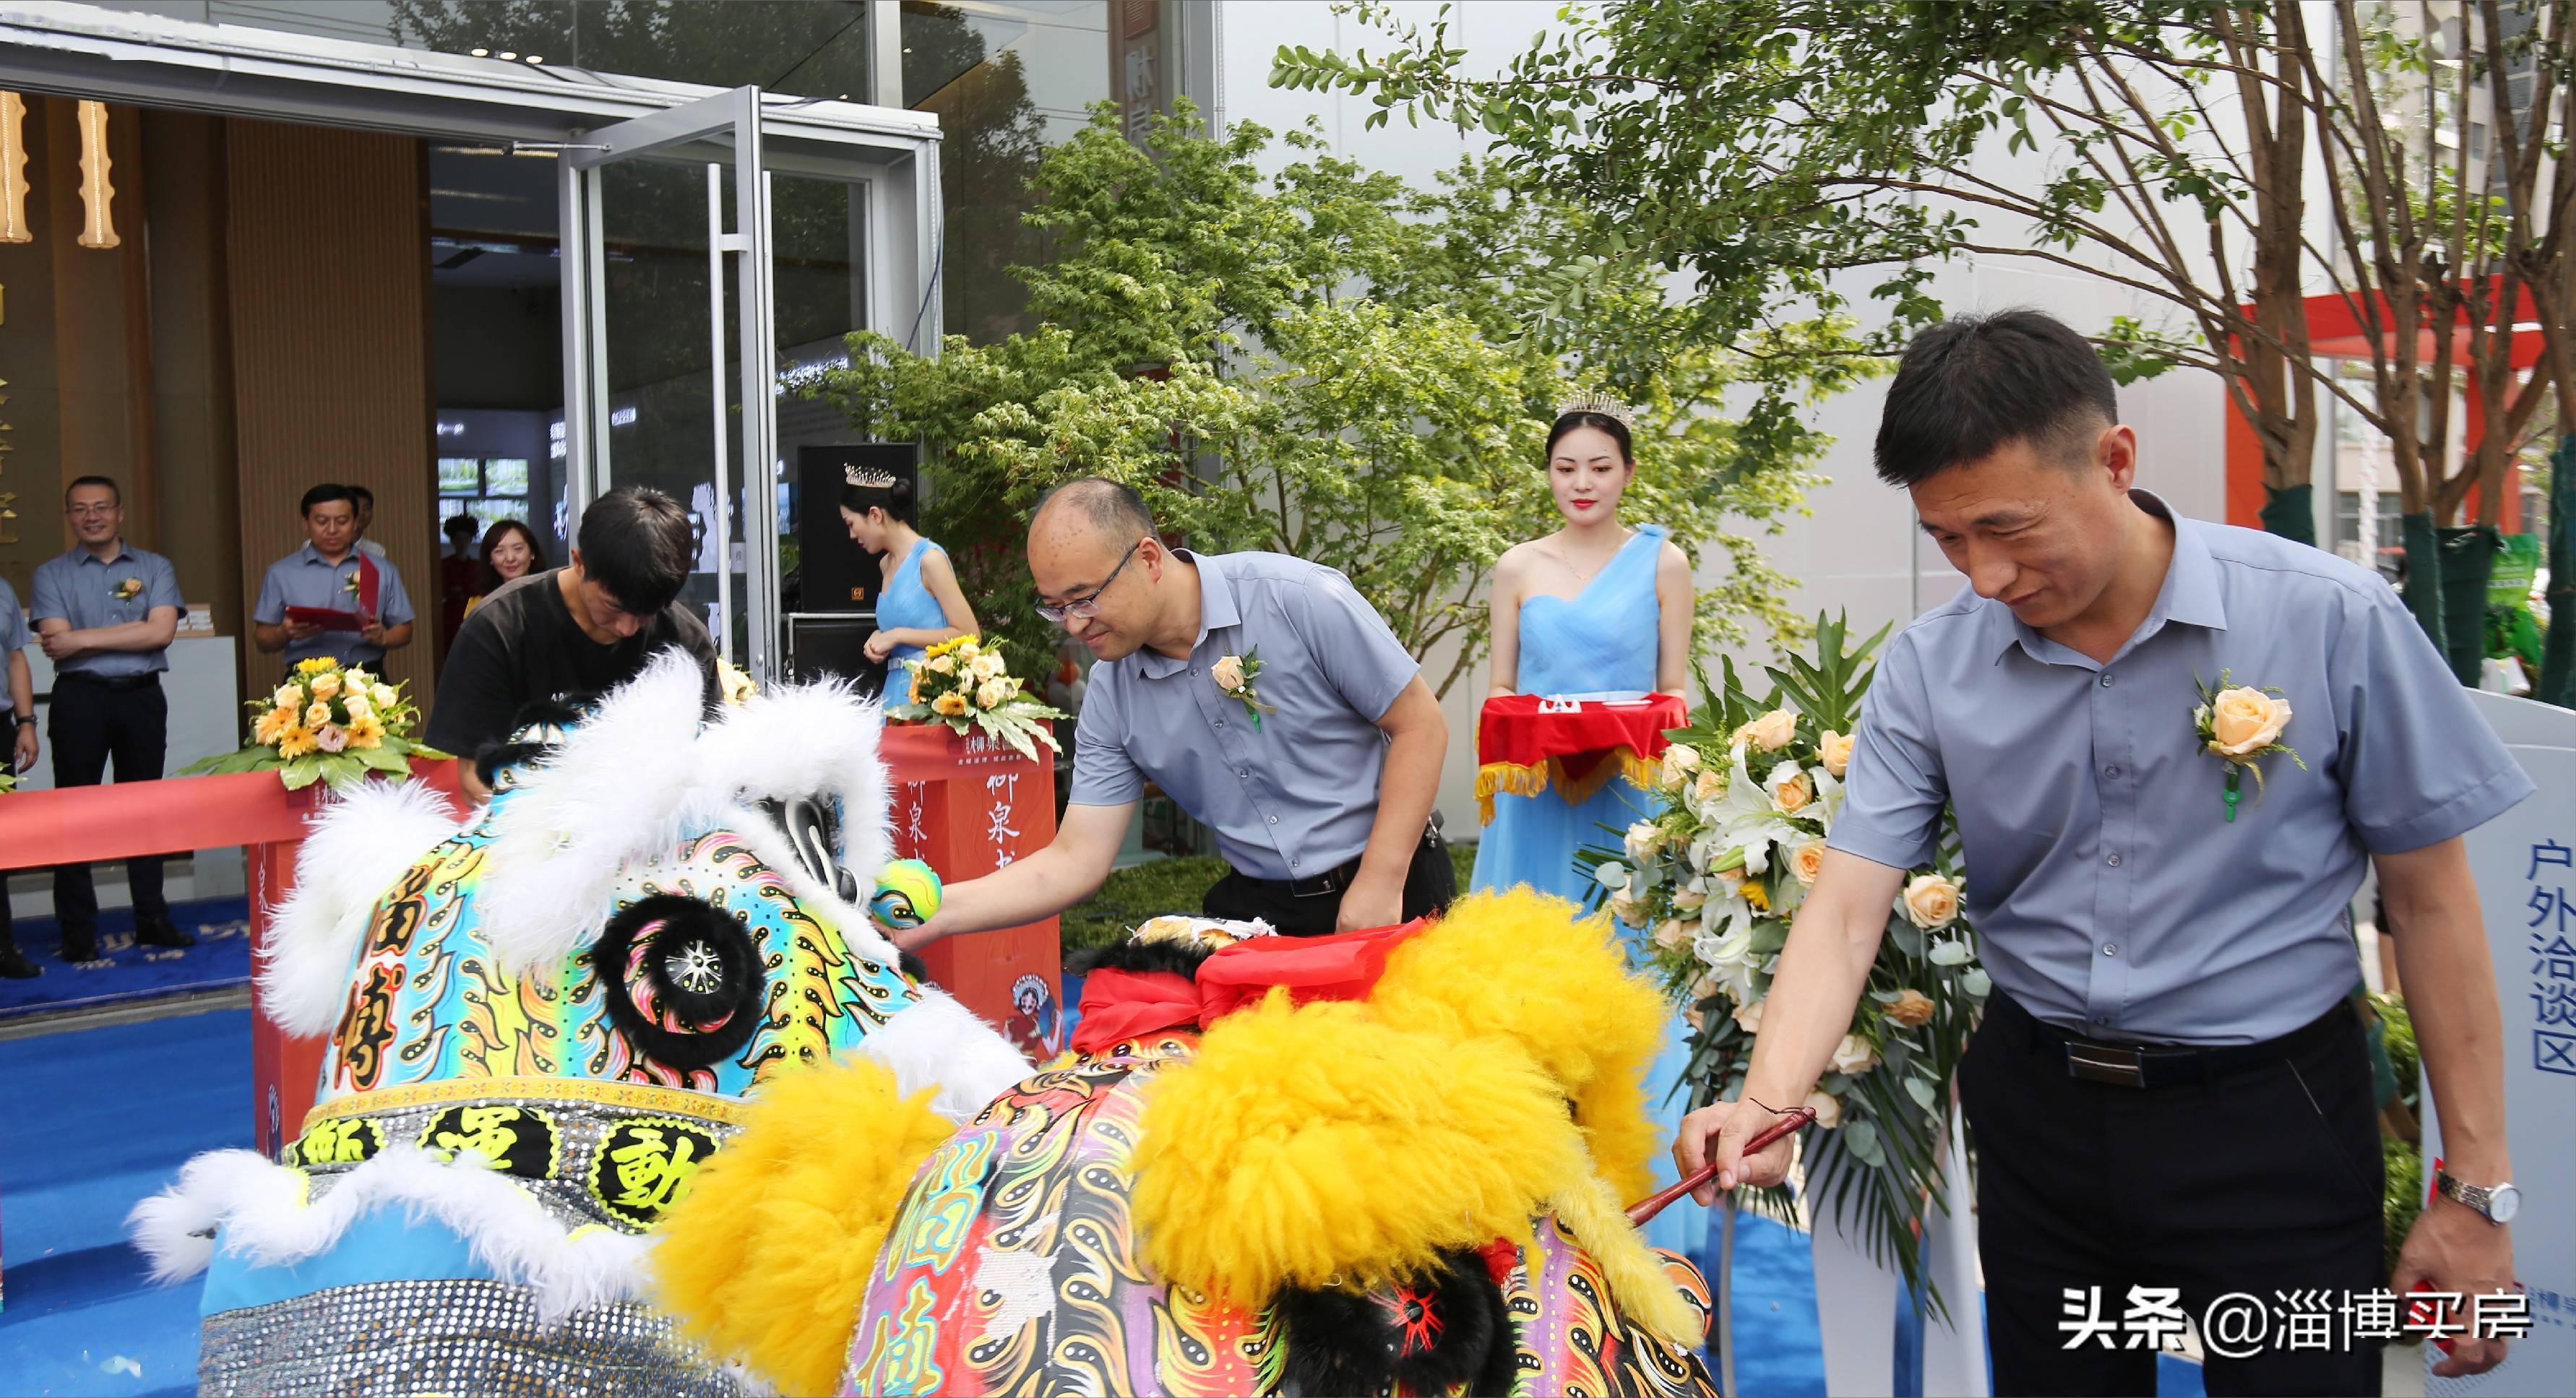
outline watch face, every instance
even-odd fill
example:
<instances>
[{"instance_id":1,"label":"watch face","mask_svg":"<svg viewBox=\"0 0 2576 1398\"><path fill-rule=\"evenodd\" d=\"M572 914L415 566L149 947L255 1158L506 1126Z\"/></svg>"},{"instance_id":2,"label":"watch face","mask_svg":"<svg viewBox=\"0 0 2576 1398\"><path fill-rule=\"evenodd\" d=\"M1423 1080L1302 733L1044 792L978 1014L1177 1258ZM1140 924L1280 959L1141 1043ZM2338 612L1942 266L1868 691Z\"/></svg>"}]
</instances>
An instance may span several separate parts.
<instances>
[{"instance_id":1,"label":"watch face","mask_svg":"<svg viewBox=\"0 0 2576 1398\"><path fill-rule=\"evenodd\" d=\"M2518 1212L2520 1197L2518 1189L2510 1183L2497 1185L2490 1193L2488 1215L2493 1222L2499 1224L2509 1224Z\"/></svg>"}]
</instances>

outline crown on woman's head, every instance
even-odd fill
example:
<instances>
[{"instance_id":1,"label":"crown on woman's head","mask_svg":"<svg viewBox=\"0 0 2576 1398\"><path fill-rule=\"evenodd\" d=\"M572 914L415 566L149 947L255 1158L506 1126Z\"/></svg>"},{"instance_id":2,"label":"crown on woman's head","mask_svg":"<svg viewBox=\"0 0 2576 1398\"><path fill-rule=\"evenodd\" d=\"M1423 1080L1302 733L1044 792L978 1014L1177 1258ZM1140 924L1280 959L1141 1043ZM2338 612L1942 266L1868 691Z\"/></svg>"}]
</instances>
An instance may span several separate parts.
<instances>
[{"instance_id":1,"label":"crown on woman's head","mask_svg":"<svg viewBox=\"0 0 2576 1398\"><path fill-rule=\"evenodd\" d=\"M1628 405L1618 402L1600 391L1589 391L1558 403L1556 414L1558 421L1569 415L1581 413L1597 414L1611 418L1625 428L1633 429L1633 410Z\"/></svg>"},{"instance_id":2,"label":"crown on woman's head","mask_svg":"<svg viewBox=\"0 0 2576 1398\"><path fill-rule=\"evenodd\" d=\"M890 489L898 483L896 478L892 473L879 469L852 464L845 467L845 479L848 486L876 489Z\"/></svg>"}]
</instances>

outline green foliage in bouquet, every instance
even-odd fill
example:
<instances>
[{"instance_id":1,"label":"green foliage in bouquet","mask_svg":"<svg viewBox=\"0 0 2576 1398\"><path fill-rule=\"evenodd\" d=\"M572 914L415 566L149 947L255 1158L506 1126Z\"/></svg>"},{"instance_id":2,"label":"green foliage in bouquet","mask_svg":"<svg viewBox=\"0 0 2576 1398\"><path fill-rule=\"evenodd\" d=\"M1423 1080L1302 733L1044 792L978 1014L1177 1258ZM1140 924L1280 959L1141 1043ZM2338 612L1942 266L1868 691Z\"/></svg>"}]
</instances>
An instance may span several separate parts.
<instances>
[{"instance_id":1,"label":"green foliage in bouquet","mask_svg":"<svg viewBox=\"0 0 2576 1398\"><path fill-rule=\"evenodd\" d=\"M320 781L343 791L376 774L408 779L413 756L437 761L449 757L410 738L420 714L399 685L384 682L362 668L344 668L337 658L317 657L298 662L273 694L246 703L254 715L249 743L237 752L206 758L181 770L179 776L277 770L288 790L299 790Z\"/></svg>"},{"instance_id":2,"label":"green foliage in bouquet","mask_svg":"<svg viewBox=\"0 0 2576 1398\"><path fill-rule=\"evenodd\" d=\"M1062 749L1045 722L1068 716L1025 692L1023 681L1010 675L1000 653L1002 641L987 643L970 633L929 648L922 659L906 662L911 672L907 702L886 707L885 716L896 721L943 723L962 736L976 729L1007 744L1032 761L1038 742L1059 753Z\"/></svg>"},{"instance_id":3,"label":"green foliage in bouquet","mask_svg":"<svg viewBox=\"0 0 2576 1398\"><path fill-rule=\"evenodd\" d=\"M1704 702L1664 755L1656 812L1626 830L1621 849L1589 850L1577 858L1607 892L1609 909L1629 927L1650 932L1641 948L1691 1024L1688 1065L1675 1088L1693 1108L1741 1097L1765 1006L1793 913L1808 893L1845 794L1841 783L1871 669L1868 657L1888 631L1849 647L1845 620L1817 618L1813 658L1792 653L1785 667L1765 667L1775 688L1756 703L1727 660L1720 684L1699 675ZM1939 1188L1951 1082L1990 986L1966 923L1955 835L1947 824L1936 864L1912 872L1889 920L1865 991L1828 1072L1804 1104L1819 1111L1805 1154L1809 1200L1817 1218L1831 1217L1943 1307L1924 1269L1920 1245L1927 1206L1947 1207ZM1793 1205L1786 1187L1738 1190L1738 1204L1787 1221ZM1802 1103L1761 1103L1782 1112Z\"/></svg>"}]
</instances>

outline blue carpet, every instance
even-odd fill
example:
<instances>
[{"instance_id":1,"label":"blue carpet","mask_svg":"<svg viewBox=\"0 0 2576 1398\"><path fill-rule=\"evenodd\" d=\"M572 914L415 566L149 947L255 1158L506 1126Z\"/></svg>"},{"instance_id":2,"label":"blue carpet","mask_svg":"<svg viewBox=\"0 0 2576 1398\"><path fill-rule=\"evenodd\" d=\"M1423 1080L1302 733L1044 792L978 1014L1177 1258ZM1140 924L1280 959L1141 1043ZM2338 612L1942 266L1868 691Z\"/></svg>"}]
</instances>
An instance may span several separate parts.
<instances>
[{"instance_id":1,"label":"blue carpet","mask_svg":"<svg viewBox=\"0 0 2576 1398\"><path fill-rule=\"evenodd\" d=\"M131 1395L193 1392L198 1329L196 1285L156 1288L145 1282L143 1259L123 1239L123 1217L135 1202L168 1184L183 1161L204 1149L251 1145L250 1012L235 1009L0 1042L0 1080L10 1084L14 1110L0 1141L0 1361L0 1394Z\"/></svg>"},{"instance_id":2,"label":"blue carpet","mask_svg":"<svg viewBox=\"0 0 2576 1398\"><path fill-rule=\"evenodd\" d=\"M60 960L60 926L51 918L21 918L14 929L19 948L44 971L35 979L0 979L0 1016L92 1006L248 982L252 970L246 898L236 896L172 905L172 922L199 937L199 945L184 949L136 947L132 942L133 916L130 909L105 909L100 914L99 961L74 965Z\"/></svg>"}]
</instances>

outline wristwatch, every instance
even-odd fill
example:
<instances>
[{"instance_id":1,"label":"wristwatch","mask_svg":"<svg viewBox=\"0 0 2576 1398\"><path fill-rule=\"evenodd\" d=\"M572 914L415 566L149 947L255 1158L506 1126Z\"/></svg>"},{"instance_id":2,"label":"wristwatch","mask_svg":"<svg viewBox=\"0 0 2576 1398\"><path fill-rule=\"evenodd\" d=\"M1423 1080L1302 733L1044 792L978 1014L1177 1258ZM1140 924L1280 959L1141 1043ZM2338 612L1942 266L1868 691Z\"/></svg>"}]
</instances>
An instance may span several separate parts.
<instances>
[{"instance_id":1,"label":"wristwatch","mask_svg":"<svg viewBox=\"0 0 2576 1398\"><path fill-rule=\"evenodd\" d=\"M2437 1171L2436 1184L2441 1195L2478 1213L2496 1225L2509 1224L2518 1213L2521 1196L2516 1186L2508 1181L2485 1187L2464 1183L2445 1171Z\"/></svg>"},{"instance_id":2,"label":"wristwatch","mask_svg":"<svg viewBox=\"0 0 2576 1398\"><path fill-rule=\"evenodd\" d=\"M17 715L15 719L15 724L20 727L35 726L38 721L34 715Z\"/></svg>"}]
</instances>

